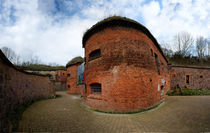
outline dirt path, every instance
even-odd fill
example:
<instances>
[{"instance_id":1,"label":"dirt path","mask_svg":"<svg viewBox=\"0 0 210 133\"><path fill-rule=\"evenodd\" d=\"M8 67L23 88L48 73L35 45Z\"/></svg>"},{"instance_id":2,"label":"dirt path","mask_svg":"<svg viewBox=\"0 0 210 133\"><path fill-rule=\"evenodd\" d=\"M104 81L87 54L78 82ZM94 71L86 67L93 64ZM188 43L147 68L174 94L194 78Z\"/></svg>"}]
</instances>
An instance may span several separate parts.
<instances>
[{"instance_id":1,"label":"dirt path","mask_svg":"<svg viewBox=\"0 0 210 133\"><path fill-rule=\"evenodd\" d=\"M138 114L126 115L117 115L105 114L92 111L84 109L80 104L82 100L77 96L70 95L63 92L57 92L58 95L62 95L62 97L55 99L51 99L37 102L30 106L24 113L21 121L19 127L19 131L30 132L66 132L79 133L83 132L94 133L103 133L101 132L110 133L125 133L129 132L133 133L140 132L202 132L210 132L210 96L192 96L186 97L184 96L180 97L176 96L172 97L167 97L165 102L166 103L154 110L147 112Z\"/></svg>"}]
</instances>

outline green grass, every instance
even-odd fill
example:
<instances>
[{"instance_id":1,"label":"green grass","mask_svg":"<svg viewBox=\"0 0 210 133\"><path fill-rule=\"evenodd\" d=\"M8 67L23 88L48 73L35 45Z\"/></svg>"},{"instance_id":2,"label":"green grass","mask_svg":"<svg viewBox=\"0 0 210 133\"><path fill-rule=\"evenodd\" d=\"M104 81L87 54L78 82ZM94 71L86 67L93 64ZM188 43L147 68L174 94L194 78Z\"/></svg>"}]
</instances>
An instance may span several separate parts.
<instances>
[{"instance_id":1,"label":"green grass","mask_svg":"<svg viewBox=\"0 0 210 133\"><path fill-rule=\"evenodd\" d=\"M24 66L18 66L16 67L22 70L26 70L41 71L49 71L60 70L64 70L67 68L64 66L56 66L54 67L45 65L35 64L34 65Z\"/></svg>"},{"instance_id":2,"label":"green grass","mask_svg":"<svg viewBox=\"0 0 210 133\"><path fill-rule=\"evenodd\" d=\"M181 92L179 92L172 90L168 91L167 95L172 96L179 96L177 95L184 96L201 96L210 95L210 90L199 89L195 89L181 88Z\"/></svg>"},{"instance_id":3,"label":"green grass","mask_svg":"<svg viewBox=\"0 0 210 133\"><path fill-rule=\"evenodd\" d=\"M192 89L182 88L182 91L183 95L210 95L210 90L198 89Z\"/></svg>"}]
</instances>

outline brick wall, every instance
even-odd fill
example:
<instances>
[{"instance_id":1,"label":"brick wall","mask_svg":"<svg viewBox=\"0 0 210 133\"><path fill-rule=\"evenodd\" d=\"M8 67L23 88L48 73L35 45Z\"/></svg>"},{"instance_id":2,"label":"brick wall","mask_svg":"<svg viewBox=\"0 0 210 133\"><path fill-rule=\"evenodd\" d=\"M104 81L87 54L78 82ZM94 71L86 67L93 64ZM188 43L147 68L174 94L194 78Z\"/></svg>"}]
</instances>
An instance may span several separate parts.
<instances>
[{"instance_id":1,"label":"brick wall","mask_svg":"<svg viewBox=\"0 0 210 133\"><path fill-rule=\"evenodd\" d=\"M102 110L115 111L132 111L147 108L153 106L157 104L164 99L165 93L169 89L170 85L170 77L169 72L166 61L158 49L147 35L133 28L128 28L115 26L113 27L108 27L95 33L86 41L85 46L85 55L86 59L85 70L85 77L86 91L85 104L90 107ZM93 83L100 83L102 86L102 93L100 94L92 93L90 85ZM96 49L101 49L101 55L99 58L89 61L89 54ZM160 66L160 74L158 74L158 70L155 59L155 53L158 57L158 61Z\"/></svg>"},{"instance_id":2,"label":"brick wall","mask_svg":"<svg viewBox=\"0 0 210 133\"><path fill-rule=\"evenodd\" d=\"M67 67L67 79L66 84L67 88L67 92L73 94L81 94L80 90L80 86L77 85L77 72L78 66L82 63L78 63Z\"/></svg>"},{"instance_id":3,"label":"brick wall","mask_svg":"<svg viewBox=\"0 0 210 133\"><path fill-rule=\"evenodd\" d=\"M67 79L66 74L66 70L57 70L56 73L56 81L61 82L66 82L66 77Z\"/></svg>"},{"instance_id":4,"label":"brick wall","mask_svg":"<svg viewBox=\"0 0 210 133\"><path fill-rule=\"evenodd\" d=\"M171 88L173 88L177 86L178 84L181 88L185 87L193 89L210 89L210 68L194 67L175 66L171 66ZM189 76L189 83L186 82L186 78L188 74Z\"/></svg>"},{"instance_id":5,"label":"brick wall","mask_svg":"<svg viewBox=\"0 0 210 133\"><path fill-rule=\"evenodd\" d=\"M44 76L32 74L26 72L20 71L13 66L7 59L0 50L0 110L1 108L0 115L0 132L3 132L3 130L8 130L10 116L8 116L14 109L18 107L18 106L30 101L42 98L50 98L55 97L54 86L53 88L53 83L50 81L48 76Z\"/></svg>"}]
</instances>

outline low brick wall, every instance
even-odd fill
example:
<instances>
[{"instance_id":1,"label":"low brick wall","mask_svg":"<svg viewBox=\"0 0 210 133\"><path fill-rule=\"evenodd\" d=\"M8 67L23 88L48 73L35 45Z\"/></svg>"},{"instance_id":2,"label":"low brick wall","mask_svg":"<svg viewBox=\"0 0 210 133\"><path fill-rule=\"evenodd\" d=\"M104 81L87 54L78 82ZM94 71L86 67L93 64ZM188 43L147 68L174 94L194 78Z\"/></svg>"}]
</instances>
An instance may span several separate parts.
<instances>
[{"instance_id":1,"label":"low brick wall","mask_svg":"<svg viewBox=\"0 0 210 133\"><path fill-rule=\"evenodd\" d=\"M210 68L202 67L184 66L171 66L171 88L174 88L178 86L182 88L186 87L192 89L210 89Z\"/></svg>"},{"instance_id":2,"label":"low brick wall","mask_svg":"<svg viewBox=\"0 0 210 133\"><path fill-rule=\"evenodd\" d=\"M33 74L18 70L5 56L2 52L1 50L0 53L0 111L0 132L7 132L9 129L10 117L11 119L10 113L20 105L22 105L33 100L44 98L51 98L55 97L54 85L53 84L50 80L48 76Z\"/></svg>"}]
</instances>

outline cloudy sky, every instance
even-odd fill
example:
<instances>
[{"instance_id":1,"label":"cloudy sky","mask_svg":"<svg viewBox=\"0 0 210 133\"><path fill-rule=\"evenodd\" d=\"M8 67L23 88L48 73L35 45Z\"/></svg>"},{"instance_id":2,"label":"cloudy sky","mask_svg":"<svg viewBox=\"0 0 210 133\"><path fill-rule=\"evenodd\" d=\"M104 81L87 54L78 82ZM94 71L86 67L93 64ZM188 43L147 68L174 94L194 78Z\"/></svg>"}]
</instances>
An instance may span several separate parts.
<instances>
[{"instance_id":1,"label":"cloudy sky","mask_svg":"<svg viewBox=\"0 0 210 133\"><path fill-rule=\"evenodd\" d=\"M44 63L55 62L59 64L64 65L72 58L79 55L84 56L84 49L82 49L82 36L85 31L98 21L112 15L121 15L135 20L147 27L158 41L160 43L163 41L167 42L171 40L175 34L182 31L186 31L190 33L195 37L200 35L210 38L210 0L0 0L0 48L6 46L11 48L25 60L32 56L38 56Z\"/></svg>"}]
</instances>

